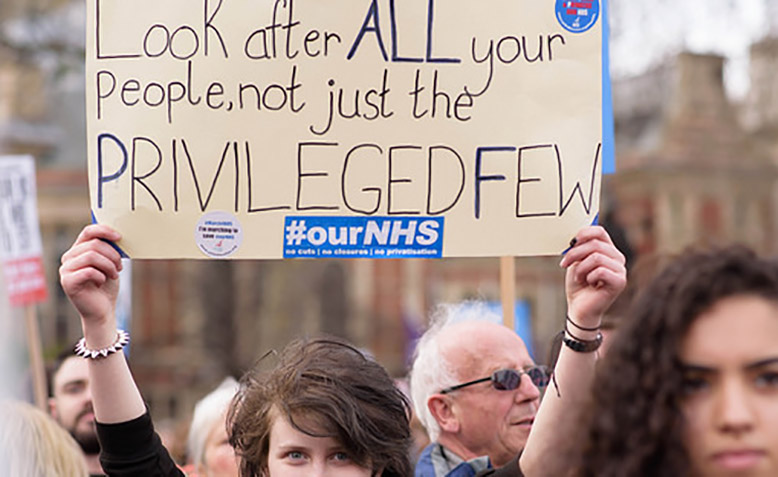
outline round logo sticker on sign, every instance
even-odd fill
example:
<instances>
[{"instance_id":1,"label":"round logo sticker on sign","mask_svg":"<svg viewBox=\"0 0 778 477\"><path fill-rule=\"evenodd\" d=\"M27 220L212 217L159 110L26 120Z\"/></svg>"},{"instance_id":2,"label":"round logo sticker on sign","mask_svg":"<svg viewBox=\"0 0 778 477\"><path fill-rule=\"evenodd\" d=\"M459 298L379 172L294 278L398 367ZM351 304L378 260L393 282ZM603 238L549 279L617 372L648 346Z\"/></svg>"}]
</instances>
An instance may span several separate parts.
<instances>
[{"instance_id":1,"label":"round logo sticker on sign","mask_svg":"<svg viewBox=\"0 0 778 477\"><path fill-rule=\"evenodd\" d=\"M561 26L572 33L582 33L587 31L596 24L600 13L600 7L599 0L581 0L577 1L563 0L556 0L556 17Z\"/></svg>"},{"instance_id":2,"label":"round logo sticker on sign","mask_svg":"<svg viewBox=\"0 0 778 477\"><path fill-rule=\"evenodd\" d=\"M194 232L195 240L200 250L209 257L218 258L224 258L233 254L240 246L242 242L242 228L236 217L229 213L220 211L215 211L204 214L200 219L197 224Z\"/></svg>"}]
</instances>

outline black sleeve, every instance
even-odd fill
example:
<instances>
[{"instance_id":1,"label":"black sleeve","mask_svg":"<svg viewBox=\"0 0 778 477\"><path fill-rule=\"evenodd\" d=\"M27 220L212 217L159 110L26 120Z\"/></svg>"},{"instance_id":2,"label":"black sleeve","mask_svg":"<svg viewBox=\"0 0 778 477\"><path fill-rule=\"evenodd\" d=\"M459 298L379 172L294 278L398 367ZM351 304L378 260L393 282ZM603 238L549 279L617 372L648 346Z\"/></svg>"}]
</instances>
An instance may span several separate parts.
<instances>
[{"instance_id":1,"label":"black sleeve","mask_svg":"<svg viewBox=\"0 0 778 477\"><path fill-rule=\"evenodd\" d=\"M179 470L175 463L162 444L159 436L155 433L149 412L133 420L115 424L96 424L98 438L101 445L100 461L105 473L110 476L184 477L183 472Z\"/></svg>"}]
</instances>

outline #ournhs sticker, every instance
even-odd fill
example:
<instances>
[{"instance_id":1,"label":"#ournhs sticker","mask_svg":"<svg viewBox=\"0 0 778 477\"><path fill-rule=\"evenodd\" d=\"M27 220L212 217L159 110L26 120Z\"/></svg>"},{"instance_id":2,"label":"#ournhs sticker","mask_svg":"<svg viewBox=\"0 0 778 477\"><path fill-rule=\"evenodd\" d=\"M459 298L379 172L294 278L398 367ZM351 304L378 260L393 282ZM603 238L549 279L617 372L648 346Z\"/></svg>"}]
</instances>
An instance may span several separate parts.
<instances>
[{"instance_id":1,"label":"#ournhs sticker","mask_svg":"<svg viewBox=\"0 0 778 477\"><path fill-rule=\"evenodd\" d=\"M560 0L556 0L556 17L561 26L572 33L582 33L587 31L595 25L599 17L600 9L599 0L584 0L580 1Z\"/></svg>"},{"instance_id":2,"label":"#ournhs sticker","mask_svg":"<svg viewBox=\"0 0 778 477\"><path fill-rule=\"evenodd\" d=\"M427 218L397 216L389 217L343 217L321 216L287 216L285 220L284 233L284 258L412 258L440 258L442 254L444 217Z\"/></svg>"},{"instance_id":3,"label":"#ournhs sticker","mask_svg":"<svg viewBox=\"0 0 778 477\"><path fill-rule=\"evenodd\" d=\"M221 211L213 211L203 215L198 222L194 233L195 241L199 249L205 254L210 257L217 258L224 258L233 254L240 246L242 242L242 228L236 217L229 213Z\"/></svg>"}]
</instances>

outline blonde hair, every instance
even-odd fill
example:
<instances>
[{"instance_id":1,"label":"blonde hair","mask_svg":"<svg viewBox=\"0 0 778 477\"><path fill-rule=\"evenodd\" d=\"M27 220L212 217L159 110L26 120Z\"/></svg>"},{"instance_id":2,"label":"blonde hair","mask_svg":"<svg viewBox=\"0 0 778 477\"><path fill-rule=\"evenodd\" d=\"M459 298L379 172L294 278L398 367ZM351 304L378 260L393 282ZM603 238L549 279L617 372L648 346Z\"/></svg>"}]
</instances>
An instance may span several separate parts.
<instances>
[{"instance_id":1,"label":"blonde hair","mask_svg":"<svg viewBox=\"0 0 778 477\"><path fill-rule=\"evenodd\" d=\"M88 476L87 466L82 453L76 441L57 423L49 415L27 403L13 400L0 400L0 475L20 477L35 477Z\"/></svg>"}]
</instances>

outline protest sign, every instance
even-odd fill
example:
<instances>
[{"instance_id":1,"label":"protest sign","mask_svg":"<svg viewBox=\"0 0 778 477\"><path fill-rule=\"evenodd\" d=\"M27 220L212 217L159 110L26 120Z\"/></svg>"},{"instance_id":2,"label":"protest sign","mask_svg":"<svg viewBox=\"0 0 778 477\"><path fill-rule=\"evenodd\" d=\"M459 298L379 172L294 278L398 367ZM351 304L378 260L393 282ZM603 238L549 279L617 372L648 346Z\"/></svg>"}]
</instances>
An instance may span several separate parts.
<instances>
[{"instance_id":1,"label":"protest sign","mask_svg":"<svg viewBox=\"0 0 778 477\"><path fill-rule=\"evenodd\" d=\"M0 156L0 256L9 302L14 306L28 305L44 301L47 296L46 284L42 261L42 251L38 219L34 159L28 156Z\"/></svg>"},{"instance_id":2,"label":"protest sign","mask_svg":"<svg viewBox=\"0 0 778 477\"><path fill-rule=\"evenodd\" d=\"M45 410L47 393L38 320L33 305L47 299L47 291L42 259L42 249L39 226L37 206L35 167L33 158L29 156L0 156L0 261L10 304L15 307L24 307L25 324L35 402L38 407Z\"/></svg>"},{"instance_id":3,"label":"protest sign","mask_svg":"<svg viewBox=\"0 0 778 477\"><path fill-rule=\"evenodd\" d=\"M603 25L600 1L496 0L488 2L412 0L88 0L87 105L90 193L94 219L118 229L124 237L119 246L132 258L432 257L558 254L579 227L590 224L598 211L602 158Z\"/></svg>"}]
</instances>

